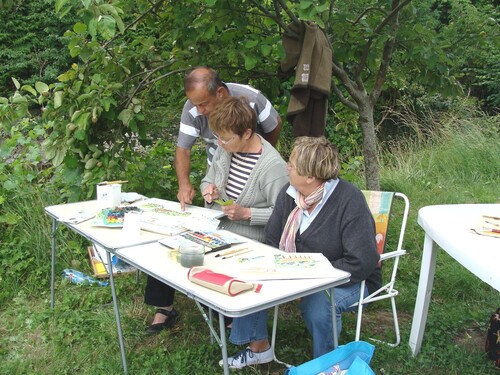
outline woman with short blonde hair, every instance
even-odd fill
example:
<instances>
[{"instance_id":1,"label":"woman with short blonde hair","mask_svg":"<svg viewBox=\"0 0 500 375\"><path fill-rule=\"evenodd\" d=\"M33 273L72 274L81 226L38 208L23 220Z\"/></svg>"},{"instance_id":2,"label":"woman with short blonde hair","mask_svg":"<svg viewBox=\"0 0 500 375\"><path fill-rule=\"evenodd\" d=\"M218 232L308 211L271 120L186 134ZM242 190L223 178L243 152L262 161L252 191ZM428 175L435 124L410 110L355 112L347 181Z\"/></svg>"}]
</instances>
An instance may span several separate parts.
<instances>
[{"instance_id":1,"label":"woman with short blonde hair","mask_svg":"<svg viewBox=\"0 0 500 375\"><path fill-rule=\"evenodd\" d=\"M296 140L287 166L289 177L289 183L283 187L277 198L273 212L265 228L265 243L286 252L309 253L321 253L337 268L352 274L348 283L334 288L335 310L338 335L341 331L341 314L352 309L351 305L359 300L360 293L372 293L381 286L381 272L378 265L379 257L376 246L374 221L363 194L357 187L338 177L339 165L337 149L323 137L301 137ZM269 343L267 328L267 311L263 310L255 313L234 319L229 339L233 344L249 346L228 359L230 368L242 368L246 366L270 362L274 359L273 350ZM300 302L300 310L305 324L313 339L313 354L315 358L327 353L333 349L332 307L329 298L322 291L303 297ZM365 290L361 291L361 280L366 280Z\"/></svg>"},{"instance_id":2,"label":"woman with short blonde hair","mask_svg":"<svg viewBox=\"0 0 500 375\"><path fill-rule=\"evenodd\" d=\"M297 173L303 176L312 176L325 181L331 179L337 178L340 170L340 163L337 148L324 137L298 137L295 141L290 159L296 160L296 166Z\"/></svg>"}]
</instances>

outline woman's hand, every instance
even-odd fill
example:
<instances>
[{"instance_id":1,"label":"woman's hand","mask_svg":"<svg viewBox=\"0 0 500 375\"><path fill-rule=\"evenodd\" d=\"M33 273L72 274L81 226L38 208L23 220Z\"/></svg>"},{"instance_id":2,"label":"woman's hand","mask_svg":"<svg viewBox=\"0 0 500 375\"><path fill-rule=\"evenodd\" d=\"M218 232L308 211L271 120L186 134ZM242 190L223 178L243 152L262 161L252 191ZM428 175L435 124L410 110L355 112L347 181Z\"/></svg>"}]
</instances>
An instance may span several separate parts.
<instances>
[{"instance_id":1,"label":"woman's hand","mask_svg":"<svg viewBox=\"0 0 500 375\"><path fill-rule=\"evenodd\" d=\"M209 204L213 202L214 200L219 198L219 191L216 185L212 184L211 184L207 186L202 193L204 200Z\"/></svg>"},{"instance_id":2,"label":"woman's hand","mask_svg":"<svg viewBox=\"0 0 500 375\"><path fill-rule=\"evenodd\" d=\"M249 220L251 217L251 209L247 207L243 207L238 204L230 204L232 205L222 206L222 210L227 217L231 220Z\"/></svg>"}]
</instances>

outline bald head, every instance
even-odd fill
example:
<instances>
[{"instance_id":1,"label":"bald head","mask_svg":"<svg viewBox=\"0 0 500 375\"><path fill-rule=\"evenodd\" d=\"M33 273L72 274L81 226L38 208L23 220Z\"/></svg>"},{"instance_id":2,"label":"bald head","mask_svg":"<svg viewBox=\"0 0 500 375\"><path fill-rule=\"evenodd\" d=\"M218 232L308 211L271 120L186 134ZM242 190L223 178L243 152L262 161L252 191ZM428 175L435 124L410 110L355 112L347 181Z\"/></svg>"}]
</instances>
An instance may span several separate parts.
<instances>
[{"instance_id":1,"label":"bald head","mask_svg":"<svg viewBox=\"0 0 500 375\"><path fill-rule=\"evenodd\" d=\"M205 88L211 96L215 95L218 88L224 86L217 72L210 68L202 66L202 67L193 68L190 72L186 74L184 81L184 89L186 93L203 88Z\"/></svg>"}]
</instances>

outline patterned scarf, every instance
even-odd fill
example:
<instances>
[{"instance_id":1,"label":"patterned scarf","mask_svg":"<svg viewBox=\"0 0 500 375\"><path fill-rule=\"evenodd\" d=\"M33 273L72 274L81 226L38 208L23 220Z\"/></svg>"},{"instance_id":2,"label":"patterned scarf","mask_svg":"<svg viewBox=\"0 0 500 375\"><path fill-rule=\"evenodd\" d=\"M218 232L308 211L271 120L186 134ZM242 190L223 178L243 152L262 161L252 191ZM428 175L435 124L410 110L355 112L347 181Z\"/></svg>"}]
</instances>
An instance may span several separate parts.
<instances>
[{"instance_id":1,"label":"patterned scarf","mask_svg":"<svg viewBox=\"0 0 500 375\"><path fill-rule=\"evenodd\" d=\"M295 240L297 231L299 230L304 210L307 210L322 199L324 190L324 183L323 183L305 198L297 189L295 202L297 206L293 209L289 215L282 234L279 245L279 249L288 252L296 252Z\"/></svg>"}]
</instances>

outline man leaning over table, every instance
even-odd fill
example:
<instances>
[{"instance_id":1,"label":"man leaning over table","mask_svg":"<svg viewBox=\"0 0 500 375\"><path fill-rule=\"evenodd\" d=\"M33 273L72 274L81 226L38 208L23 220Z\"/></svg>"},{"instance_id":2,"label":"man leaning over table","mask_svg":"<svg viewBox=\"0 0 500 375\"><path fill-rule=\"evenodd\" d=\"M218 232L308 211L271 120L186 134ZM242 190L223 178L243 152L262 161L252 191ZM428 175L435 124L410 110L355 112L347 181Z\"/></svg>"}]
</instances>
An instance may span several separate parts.
<instances>
[{"instance_id":1,"label":"man leaning over table","mask_svg":"<svg viewBox=\"0 0 500 375\"><path fill-rule=\"evenodd\" d=\"M192 147L200 136L206 143L207 159L208 165L210 165L217 146L217 141L208 125L208 117L216 105L224 98L230 96L241 96L246 98L257 115L257 132L274 147L277 143L281 129L281 118L270 102L261 92L250 86L234 83L223 83L217 72L211 68L202 66L195 68L186 74L184 81L184 90L188 99L185 103L182 112L175 157L175 167L179 188L177 196L183 211L186 204L191 204L195 194L195 189L191 183L189 175L191 167L190 159Z\"/></svg>"},{"instance_id":2,"label":"man leaning over table","mask_svg":"<svg viewBox=\"0 0 500 375\"><path fill-rule=\"evenodd\" d=\"M338 335L342 331L341 314L359 299L361 280L366 279L365 295L378 289L381 285L381 272L378 265L379 257L376 247L374 222L364 197L359 189L346 181L337 177L340 169L337 149L323 137L298 137L295 142L288 165L289 183L283 187L276 201L274 210L265 228L266 243L287 252L304 252L323 253L334 267L351 273L350 283L334 288L334 294ZM240 345L248 344L247 348L228 358L229 367L239 369L246 366L270 362L274 359L273 350L268 341L267 322L267 310L234 319L229 339L233 344ZM300 310L306 326L313 339L313 353L314 359L333 350L332 310L330 300L325 293L321 291L304 297L300 300Z\"/></svg>"},{"instance_id":3,"label":"man leaning over table","mask_svg":"<svg viewBox=\"0 0 500 375\"><path fill-rule=\"evenodd\" d=\"M213 157L213 162L201 184L204 199L216 209L224 211L225 217L221 221L221 226L233 232L258 241L264 241L264 227L272 212L278 193L287 181L286 163L276 149L261 136L256 133L257 115L245 97L225 96L210 113L210 125L219 145ZM178 318L178 313L173 307L175 289L148 275L145 296L145 303L157 307L153 322L147 329L148 334L154 334L172 326ZM222 207L213 202L217 199L231 200L235 203Z\"/></svg>"}]
</instances>

